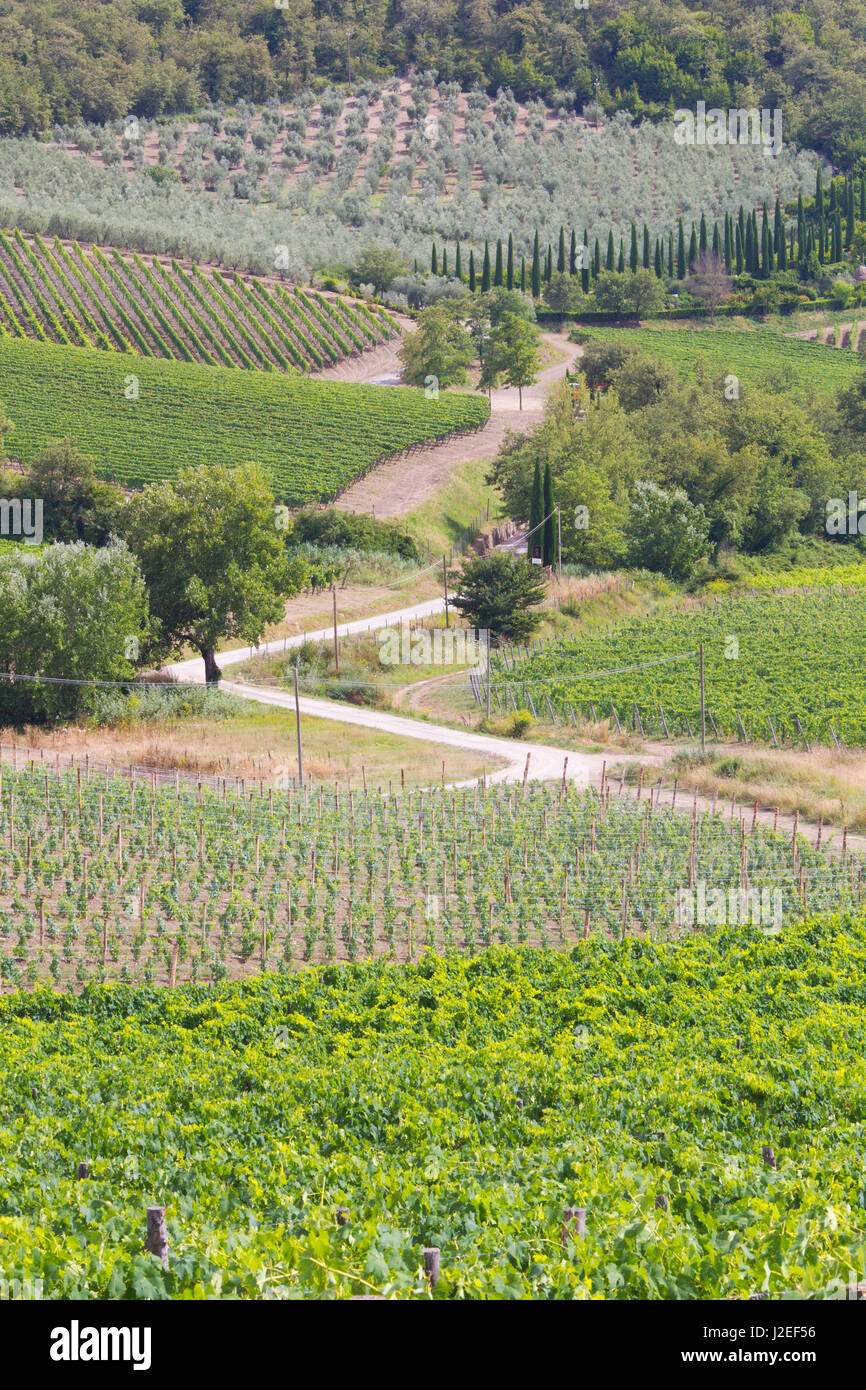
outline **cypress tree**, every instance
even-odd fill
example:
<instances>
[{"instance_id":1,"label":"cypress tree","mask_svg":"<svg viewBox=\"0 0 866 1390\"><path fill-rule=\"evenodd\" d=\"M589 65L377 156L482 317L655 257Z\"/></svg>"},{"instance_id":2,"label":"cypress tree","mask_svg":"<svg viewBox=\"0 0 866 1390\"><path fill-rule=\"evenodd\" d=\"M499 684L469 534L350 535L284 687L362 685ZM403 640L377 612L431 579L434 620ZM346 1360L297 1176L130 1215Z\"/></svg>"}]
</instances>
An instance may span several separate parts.
<instances>
[{"instance_id":1,"label":"cypress tree","mask_svg":"<svg viewBox=\"0 0 866 1390\"><path fill-rule=\"evenodd\" d=\"M543 535L538 529L544 516L542 479L540 461L536 458L530 504L529 523L527 543L527 554L530 559L536 549L541 549L543 545Z\"/></svg>"},{"instance_id":2,"label":"cypress tree","mask_svg":"<svg viewBox=\"0 0 866 1390\"><path fill-rule=\"evenodd\" d=\"M727 273L730 274L732 266L731 227L731 220L729 214L726 213L725 217L724 232L724 262Z\"/></svg>"},{"instance_id":3,"label":"cypress tree","mask_svg":"<svg viewBox=\"0 0 866 1390\"><path fill-rule=\"evenodd\" d=\"M476 272L474 254L474 249L470 247L469 266L469 286L470 292L475 293L476 287Z\"/></svg>"},{"instance_id":4,"label":"cypress tree","mask_svg":"<svg viewBox=\"0 0 866 1390\"><path fill-rule=\"evenodd\" d=\"M630 230L630 240L629 267L632 272L635 272L639 266L637 233L634 221L632 220Z\"/></svg>"},{"instance_id":5,"label":"cypress tree","mask_svg":"<svg viewBox=\"0 0 866 1390\"><path fill-rule=\"evenodd\" d=\"M795 229L792 223L789 229L789 246L786 264L793 264L795 259Z\"/></svg>"},{"instance_id":6,"label":"cypress tree","mask_svg":"<svg viewBox=\"0 0 866 1390\"><path fill-rule=\"evenodd\" d=\"M657 237L655 245L654 272L657 278L661 279L663 275L662 250L661 242Z\"/></svg>"},{"instance_id":7,"label":"cypress tree","mask_svg":"<svg viewBox=\"0 0 866 1390\"><path fill-rule=\"evenodd\" d=\"M549 243L548 245L545 268L545 282L549 285L552 277L553 269L553 256L552 247Z\"/></svg>"},{"instance_id":8,"label":"cypress tree","mask_svg":"<svg viewBox=\"0 0 866 1390\"><path fill-rule=\"evenodd\" d=\"M774 215L773 250L778 259L784 239L784 229L780 203L778 194L775 201Z\"/></svg>"},{"instance_id":9,"label":"cypress tree","mask_svg":"<svg viewBox=\"0 0 866 1390\"><path fill-rule=\"evenodd\" d=\"M541 269L538 233L536 228L534 239L532 264L531 269L531 289L533 298L539 299L541 290Z\"/></svg>"},{"instance_id":10,"label":"cypress tree","mask_svg":"<svg viewBox=\"0 0 866 1390\"><path fill-rule=\"evenodd\" d=\"M843 256L843 243L842 216L840 208L836 207L833 223L833 260L837 262L842 260Z\"/></svg>"},{"instance_id":11,"label":"cypress tree","mask_svg":"<svg viewBox=\"0 0 866 1390\"><path fill-rule=\"evenodd\" d=\"M615 267L615 246L613 232L611 227L609 233L605 266L607 270L612 271Z\"/></svg>"},{"instance_id":12,"label":"cypress tree","mask_svg":"<svg viewBox=\"0 0 866 1390\"><path fill-rule=\"evenodd\" d=\"M543 492L544 521L543 532L543 565L552 567L555 562L556 552L554 518L552 514L554 509L554 500L551 468L548 460L545 466Z\"/></svg>"},{"instance_id":13,"label":"cypress tree","mask_svg":"<svg viewBox=\"0 0 866 1390\"><path fill-rule=\"evenodd\" d=\"M597 279L600 273L601 267L601 257L599 239L595 237L592 265L592 270L593 278Z\"/></svg>"},{"instance_id":14,"label":"cypress tree","mask_svg":"<svg viewBox=\"0 0 866 1390\"><path fill-rule=\"evenodd\" d=\"M583 292L587 293L589 289L590 277L590 262L588 236L588 231L585 227L583 242L584 253L583 258L583 265L581 271L581 284ZM596 240L596 251L598 248L598 244Z\"/></svg>"},{"instance_id":15,"label":"cypress tree","mask_svg":"<svg viewBox=\"0 0 866 1390\"><path fill-rule=\"evenodd\" d=\"M692 223L688 255L688 267L690 271L694 268L698 255L698 246L696 230L694 223Z\"/></svg>"},{"instance_id":16,"label":"cypress tree","mask_svg":"<svg viewBox=\"0 0 866 1390\"><path fill-rule=\"evenodd\" d=\"M787 269L788 265L788 250L784 222L780 216L779 239L779 245L776 258L778 268L783 271Z\"/></svg>"},{"instance_id":17,"label":"cypress tree","mask_svg":"<svg viewBox=\"0 0 866 1390\"><path fill-rule=\"evenodd\" d=\"M829 193L829 197L827 210L828 214L828 218L832 223L832 215L835 213L837 205L837 193L835 180L831 178Z\"/></svg>"},{"instance_id":18,"label":"cypress tree","mask_svg":"<svg viewBox=\"0 0 866 1390\"><path fill-rule=\"evenodd\" d=\"M721 260L721 238L718 223L715 221L712 244L712 252L714 257Z\"/></svg>"},{"instance_id":19,"label":"cypress tree","mask_svg":"<svg viewBox=\"0 0 866 1390\"><path fill-rule=\"evenodd\" d=\"M769 278L775 269L774 262L773 239L770 231L767 205L764 203L763 207L762 230L762 253L764 244L766 243L766 255L762 256L763 263L762 267L764 278Z\"/></svg>"},{"instance_id":20,"label":"cypress tree","mask_svg":"<svg viewBox=\"0 0 866 1390\"><path fill-rule=\"evenodd\" d=\"M822 263L827 260L828 246L828 235L826 214L822 213L818 227L817 246L818 258Z\"/></svg>"},{"instance_id":21,"label":"cypress tree","mask_svg":"<svg viewBox=\"0 0 866 1390\"><path fill-rule=\"evenodd\" d=\"M525 257L521 257L520 288L522 293L526 293L526 268Z\"/></svg>"},{"instance_id":22,"label":"cypress tree","mask_svg":"<svg viewBox=\"0 0 866 1390\"><path fill-rule=\"evenodd\" d=\"M569 261L569 275L575 276L577 268L576 261L577 254L576 235L574 229L572 229L570 238Z\"/></svg>"},{"instance_id":23,"label":"cypress tree","mask_svg":"<svg viewBox=\"0 0 866 1390\"><path fill-rule=\"evenodd\" d=\"M504 282L503 261L503 250L501 238L498 238L496 243L495 264L493 282L495 286L502 287Z\"/></svg>"},{"instance_id":24,"label":"cypress tree","mask_svg":"<svg viewBox=\"0 0 866 1390\"><path fill-rule=\"evenodd\" d=\"M804 259L805 235L805 217L802 193L798 194L797 217L797 238L798 256L802 265Z\"/></svg>"},{"instance_id":25,"label":"cypress tree","mask_svg":"<svg viewBox=\"0 0 866 1390\"><path fill-rule=\"evenodd\" d=\"M671 230L668 235L667 262L667 270L668 276L672 279L674 275L674 240L673 233Z\"/></svg>"},{"instance_id":26,"label":"cypress tree","mask_svg":"<svg viewBox=\"0 0 866 1390\"><path fill-rule=\"evenodd\" d=\"M460 280L462 280L462 269L461 248L459 240L456 245L455 262L455 277Z\"/></svg>"},{"instance_id":27,"label":"cypress tree","mask_svg":"<svg viewBox=\"0 0 866 1390\"><path fill-rule=\"evenodd\" d=\"M757 277L760 273L760 245L758 229L757 215L755 210L753 210L750 217L752 236L752 260L751 273Z\"/></svg>"},{"instance_id":28,"label":"cypress tree","mask_svg":"<svg viewBox=\"0 0 866 1390\"><path fill-rule=\"evenodd\" d=\"M699 251L701 255L705 254L708 249L708 231L705 213L702 210L700 222Z\"/></svg>"},{"instance_id":29,"label":"cypress tree","mask_svg":"<svg viewBox=\"0 0 866 1390\"><path fill-rule=\"evenodd\" d=\"M682 217L680 217L678 221L677 254L677 280L683 280L686 275L686 257L685 250L684 229Z\"/></svg>"},{"instance_id":30,"label":"cypress tree","mask_svg":"<svg viewBox=\"0 0 866 1390\"><path fill-rule=\"evenodd\" d=\"M651 267L651 258L650 235L648 227L645 223L643 226L643 251L642 260L643 268L648 269Z\"/></svg>"},{"instance_id":31,"label":"cypress tree","mask_svg":"<svg viewBox=\"0 0 866 1390\"><path fill-rule=\"evenodd\" d=\"M623 273L625 269L624 241L621 236L619 254L617 265L617 269L619 273Z\"/></svg>"},{"instance_id":32,"label":"cypress tree","mask_svg":"<svg viewBox=\"0 0 866 1390\"><path fill-rule=\"evenodd\" d=\"M564 273L566 266L566 252L565 245L564 228L560 225L557 258L557 269L558 273Z\"/></svg>"},{"instance_id":33,"label":"cypress tree","mask_svg":"<svg viewBox=\"0 0 866 1390\"><path fill-rule=\"evenodd\" d=\"M859 216L861 220L866 220L866 176L861 176L859 184Z\"/></svg>"},{"instance_id":34,"label":"cypress tree","mask_svg":"<svg viewBox=\"0 0 866 1390\"><path fill-rule=\"evenodd\" d=\"M490 290L491 284L491 273L489 243L485 241L484 255L482 268L481 287L482 293L486 293Z\"/></svg>"},{"instance_id":35,"label":"cypress tree","mask_svg":"<svg viewBox=\"0 0 866 1390\"><path fill-rule=\"evenodd\" d=\"M736 275L742 275L745 267L745 259L742 232L738 222L735 226L735 253Z\"/></svg>"},{"instance_id":36,"label":"cypress tree","mask_svg":"<svg viewBox=\"0 0 866 1390\"><path fill-rule=\"evenodd\" d=\"M514 288L514 258L513 235L509 233L507 250L506 273L506 287L510 290Z\"/></svg>"},{"instance_id":37,"label":"cypress tree","mask_svg":"<svg viewBox=\"0 0 866 1390\"><path fill-rule=\"evenodd\" d=\"M822 170L819 163L816 173L815 208L815 214L816 222L820 222L823 219L825 210L823 181Z\"/></svg>"},{"instance_id":38,"label":"cypress tree","mask_svg":"<svg viewBox=\"0 0 866 1390\"><path fill-rule=\"evenodd\" d=\"M448 261L447 246L443 247L442 268L442 277L448 277Z\"/></svg>"},{"instance_id":39,"label":"cypress tree","mask_svg":"<svg viewBox=\"0 0 866 1390\"><path fill-rule=\"evenodd\" d=\"M434 240L432 245L431 258L431 273L434 275L439 275L438 258L437 248Z\"/></svg>"},{"instance_id":40,"label":"cypress tree","mask_svg":"<svg viewBox=\"0 0 866 1390\"><path fill-rule=\"evenodd\" d=\"M850 248L852 244L855 231L855 214L854 183L852 178L848 181L847 190L846 223L847 221L845 243L846 247Z\"/></svg>"}]
</instances>

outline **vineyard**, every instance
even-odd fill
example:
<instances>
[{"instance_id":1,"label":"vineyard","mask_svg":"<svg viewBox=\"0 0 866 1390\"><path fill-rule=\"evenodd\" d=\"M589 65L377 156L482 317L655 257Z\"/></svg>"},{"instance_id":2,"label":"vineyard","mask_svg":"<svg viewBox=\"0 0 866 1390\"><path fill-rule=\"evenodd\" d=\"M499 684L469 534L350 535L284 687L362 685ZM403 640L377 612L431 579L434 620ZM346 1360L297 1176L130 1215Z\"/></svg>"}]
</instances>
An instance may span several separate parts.
<instances>
[{"instance_id":1,"label":"vineyard","mask_svg":"<svg viewBox=\"0 0 866 1390\"><path fill-rule=\"evenodd\" d=\"M532 653L505 652L495 657L495 686L501 707L544 709L546 699L560 715L631 724L635 731L663 736L694 736L700 729L698 646L704 644L708 736L750 738L765 741L813 739L829 745L838 740L855 747L866 744L862 632L866 618L866 594L862 587L852 590L822 589L813 594L764 594L713 601L690 601L678 611L668 610L628 622L599 634L586 633L574 642L564 641Z\"/></svg>"},{"instance_id":2,"label":"vineyard","mask_svg":"<svg viewBox=\"0 0 866 1390\"><path fill-rule=\"evenodd\" d=\"M789 926L778 938L735 929L677 944L586 942L566 953L494 948L469 961L428 955L416 965L374 962L206 988L89 988L77 1000L41 990L0 1000L0 1058L6 1083L0 1149L5 1182L0 1207L4 1275L48 1299L333 1299L371 1293L406 1299L429 1297L422 1251L440 1248L435 1298L735 1299L793 1289L817 1300L839 1298L865 1268L863 1144L866 1116L861 1030L866 924L850 917ZM166 1261L142 1252L146 1205L167 1209Z\"/></svg>"},{"instance_id":3,"label":"vineyard","mask_svg":"<svg viewBox=\"0 0 866 1390\"><path fill-rule=\"evenodd\" d=\"M395 320L379 307L315 293L216 270L206 274L194 264L189 272L173 259L170 264L93 246L88 254L77 242L67 247L56 237L51 247L38 234L27 240L18 229L11 236L0 230L0 329L13 337L219 366L288 372L317 370L383 342L398 330Z\"/></svg>"},{"instance_id":4,"label":"vineyard","mask_svg":"<svg viewBox=\"0 0 866 1390\"><path fill-rule=\"evenodd\" d=\"M28 464L54 439L70 436L81 450L96 456L98 474L134 487L174 475L179 468L206 462L231 464L253 458L266 470L278 499L290 504L329 500L388 456L484 426L490 412L486 398L446 391L431 400L421 391L307 379L297 374L253 373L6 338L0 339L0 399L16 426L5 442L9 454Z\"/></svg>"},{"instance_id":5,"label":"vineyard","mask_svg":"<svg viewBox=\"0 0 866 1390\"><path fill-rule=\"evenodd\" d=\"M862 902L862 868L848 852L833 860L801 836L770 832L721 809L690 816L660 799L625 800L608 781L601 791L502 788L455 792L443 788L402 794L334 788L277 790L263 783L157 786L152 781L53 768L32 760L23 768L2 767L0 825L5 857L0 876L0 964L3 987L49 982L73 989L106 978L140 984L217 982L270 969L290 972L301 963L390 956L412 961L424 950L471 954L495 944L531 945L560 950L587 939L679 939L692 933L679 896L701 883L747 895L741 909L754 921L774 891L773 920L855 908Z\"/></svg>"},{"instance_id":6,"label":"vineyard","mask_svg":"<svg viewBox=\"0 0 866 1390\"><path fill-rule=\"evenodd\" d=\"M771 330L754 331L723 328L652 329L616 328L593 325L585 331L594 339L620 344L664 357L681 374L692 372L701 365L721 379L731 373L739 377L741 391L772 373L780 374L788 385L793 383L824 395L830 395L849 384L862 370L862 360L857 354L784 336Z\"/></svg>"}]
</instances>

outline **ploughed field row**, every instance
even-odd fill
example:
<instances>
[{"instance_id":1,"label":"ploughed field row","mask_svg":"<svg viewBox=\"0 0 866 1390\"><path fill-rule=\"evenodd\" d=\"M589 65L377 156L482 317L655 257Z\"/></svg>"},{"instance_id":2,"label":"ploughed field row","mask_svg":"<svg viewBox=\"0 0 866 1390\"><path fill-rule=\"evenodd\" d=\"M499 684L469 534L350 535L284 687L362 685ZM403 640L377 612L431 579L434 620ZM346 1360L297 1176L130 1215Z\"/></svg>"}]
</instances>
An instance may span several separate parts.
<instances>
[{"instance_id":1,"label":"ploughed field row","mask_svg":"<svg viewBox=\"0 0 866 1390\"><path fill-rule=\"evenodd\" d=\"M152 779L43 768L32 762L20 769L3 765L0 788L0 958L4 988L51 980L73 988L93 979L117 978L138 983L208 982L271 970L290 971L305 962L355 960L388 955L412 960L423 951L472 954L495 944L529 944L559 950L588 939L679 938L726 923L776 932L782 923L817 912L855 909L862 898L862 863L847 853L832 861L801 836L770 832L732 814L675 810L650 799L620 801L608 781L600 791L544 787L396 792L235 785L157 787Z\"/></svg>"},{"instance_id":2,"label":"ploughed field row","mask_svg":"<svg viewBox=\"0 0 866 1390\"><path fill-rule=\"evenodd\" d=\"M194 265L188 271L176 260L166 261L94 246L85 251L77 242L67 246L56 237L50 246L38 234L29 240L18 229L13 233L0 232L0 329L12 337L217 366L288 372L317 370L383 343L398 330L394 318L376 306L215 269L208 273Z\"/></svg>"}]
</instances>

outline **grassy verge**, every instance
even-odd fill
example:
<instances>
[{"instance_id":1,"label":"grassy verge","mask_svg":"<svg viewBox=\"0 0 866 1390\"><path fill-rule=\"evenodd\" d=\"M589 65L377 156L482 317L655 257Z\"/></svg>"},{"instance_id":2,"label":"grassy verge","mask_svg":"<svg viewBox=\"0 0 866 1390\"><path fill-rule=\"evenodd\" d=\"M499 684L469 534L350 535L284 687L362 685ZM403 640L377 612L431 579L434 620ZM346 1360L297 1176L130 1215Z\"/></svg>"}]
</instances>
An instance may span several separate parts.
<instances>
[{"instance_id":1,"label":"grassy verge","mask_svg":"<svg viewBox=\"0 0 866 1390\"><path fill-rule=\"evenodd\" d=\"M491 522L501 516L501 505L498 493L487 485L486 476L490 465L489 460L473 459L465 462L459 469L455 470L443 486L429 495L421 506L406 515L403 519L406 529L419 546L426 551L428 547L433 558L449 549L459 541L461 532L489 501Z\"/></svg>"},{"instance_id":2,"label":"grassy verge","mask_svg":"<svg viewBox=\"0 0 866 1390\"><path fill-rule=\"evenodd\" d=\"M197 719L147 722L93 730L75 726L53 729L0 730L0 742L7 748L12 745L24 750L40 749L122 765L134 765L229 777L261 778L269 781L297 777L296 726L293 712L250 704L241 714L226 720ZM301 717L305 774L325 783L348 777L359 782L365 777L371 786L400 785L402 769L407 785L428 785L443 778L450 782L482 776L485 764L481 756L317 718Z\"/></svg>"},{"instance_id":3,"label":"grassy verge","mask_svg":"<svg viewBox=\"0 0 866 1390\"><path fill-rule=\"evenodd\" d=\"M681 787L707 795L717 791L719 795L771 809L778 807L783 815L799 812L800 816L817 824L822 817L826 824L866 831L866 754L861 750L841 750L813 747L813 751L726 749L710 750L703 759L699 752L680 752L652 770L653 781L661 774L666 784L678 780ZM638 775L639 765L628 768L627 776L630 781Z\"/></svg>"}]
</instances>

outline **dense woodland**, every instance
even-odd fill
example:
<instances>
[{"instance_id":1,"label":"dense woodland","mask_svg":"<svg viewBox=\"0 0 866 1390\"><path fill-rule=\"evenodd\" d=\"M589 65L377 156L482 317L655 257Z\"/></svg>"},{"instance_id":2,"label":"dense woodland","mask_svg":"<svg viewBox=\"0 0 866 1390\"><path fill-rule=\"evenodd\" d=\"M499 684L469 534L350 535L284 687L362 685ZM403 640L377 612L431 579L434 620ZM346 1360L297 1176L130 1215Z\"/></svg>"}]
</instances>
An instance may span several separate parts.
<instances>
[{"instance_id":1,"label":"dense woodland","mask_svg":"<svg viewBox=\"0 0 866 1390\"><path fill-rule=\"evenodd\" d=\"M290 99L309 82L386 77L413 67L435 68L441 78L464 86L510 87L520 101L536 98L577 110L595 103L651 115L702 99L711 105L754 104L783 108L787 137L823 152L837 164L849 168L866 155L862 86L866 65L866 3L862 0L813 0L781 10L773 5L714 0L708 5L639 0L595 0L583 10L563 0L277 0L0 0L0 134L47 133L55 122L113 120L132 112L146 117L191 110L208 101Z\"/></svg>"}]
</instances>

